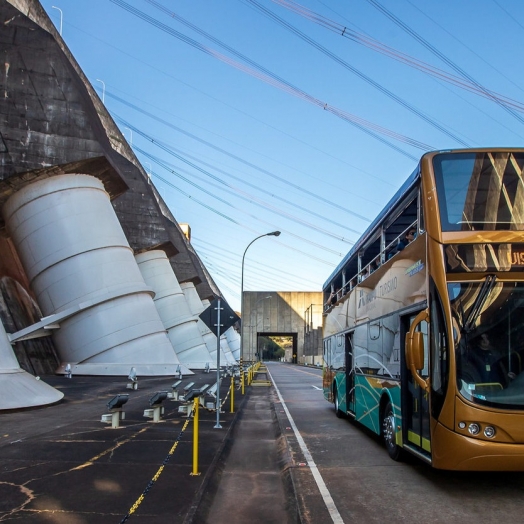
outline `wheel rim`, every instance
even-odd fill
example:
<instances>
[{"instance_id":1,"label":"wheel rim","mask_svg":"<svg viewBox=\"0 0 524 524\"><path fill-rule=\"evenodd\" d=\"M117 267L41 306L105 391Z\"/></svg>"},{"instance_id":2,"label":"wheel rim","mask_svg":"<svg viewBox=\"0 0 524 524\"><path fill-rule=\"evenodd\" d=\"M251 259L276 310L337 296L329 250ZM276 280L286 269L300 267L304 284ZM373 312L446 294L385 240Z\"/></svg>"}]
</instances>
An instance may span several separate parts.
<instances>
[{"instance_id":1,"label":"wheel rim","mask_svg":"<svg viewBox=\"0 0 524 524\"><path fill-rule=\"evenodd\" d=\"M393 413L389 410L384 419L383 424L383 428L384 440L386 444L389 448L394 448L396 445L394 434L394 426L395 422Z\"/></svg>"}]
</instances>

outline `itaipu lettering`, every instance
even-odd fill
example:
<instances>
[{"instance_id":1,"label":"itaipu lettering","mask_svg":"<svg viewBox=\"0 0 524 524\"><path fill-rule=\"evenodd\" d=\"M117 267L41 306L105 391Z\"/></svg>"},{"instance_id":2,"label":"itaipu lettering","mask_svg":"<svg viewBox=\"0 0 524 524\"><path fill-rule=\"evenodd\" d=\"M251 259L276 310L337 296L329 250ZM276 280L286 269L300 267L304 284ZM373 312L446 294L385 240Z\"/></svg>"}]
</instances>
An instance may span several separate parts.
<instances>
[{"instance_id":1,"label":"itaipu lettering","mask_svg":"<svg viewBox=\"0 0 524 524\"><path fill-rule=\"evenodd\" d=\"M391 279L380 285L374 290L368 293L361 289L360 292L358 304L358 309L365 306L374 307L373 303L376 299L378 294L379 297L383 297L397 289L398 282L397 277Z\"/></svg>"},{"instance_id":2,"label":"itaipu lettering","mask_svg":"<svg viewBox=\"0 0 524 524\"><path fill-rule=\"evenodd\" d=\"M397 277L394 277L379 286L379 293L381 297L382 297L397 289Z\"/></svg>"},{"instance_id":3,"label":"itaipu lettering","mask_svg":"<svg viewBox=\"0 0 524 524\"><path fill-rule=\"evenodd\" d=\"M371 303L376 299L376 289L369 293L365 293L361 288L360 292L358 305L358 309L359 309L364 306L368 306Z\"/></svg>"},{"instance_id":4,"label":"itaipu lettering","mask_svg":"<svg viewBox=\"0 0 524 524\"><path fill-rule=\"evenodd\" d=\"M412 276L417 273L423 270L424 266L424 264L420 260L405 270L405 274L411 277Z\"/></svg>"}]
</instances>

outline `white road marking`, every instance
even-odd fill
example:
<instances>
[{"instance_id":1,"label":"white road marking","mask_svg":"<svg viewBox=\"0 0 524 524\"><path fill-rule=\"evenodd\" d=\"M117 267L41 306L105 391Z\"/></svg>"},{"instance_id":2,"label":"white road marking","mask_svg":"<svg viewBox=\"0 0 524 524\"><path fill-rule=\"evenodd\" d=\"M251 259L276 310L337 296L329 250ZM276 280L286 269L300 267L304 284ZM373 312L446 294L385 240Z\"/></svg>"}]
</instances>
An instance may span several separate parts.
<instances>
[{"instance_id":1,"label":"white road marking","mask_svg":"<svg viewBox=\"0 0 524 524\"><path fill-rule=\"evenodd\" d=\"M328 511L332 519L334 524L345 524L340 514L337 509L329 491L308 449L304 440L295 424L293 419L275 382L268 368L268 372L279 399L293 429L295 436L314 478L318 488L325 503Z\"/></svg>"},{"instance_id":2,"label":"white road marking","mask_svg":"<svg viewBox=\"0 0 524 524\"><path fill-rule=\"evenodd\" d=\"M318 390L322 390L322 388L317 387L319 386L312 385L313 388Z\"/></svg>"}]
</instances>

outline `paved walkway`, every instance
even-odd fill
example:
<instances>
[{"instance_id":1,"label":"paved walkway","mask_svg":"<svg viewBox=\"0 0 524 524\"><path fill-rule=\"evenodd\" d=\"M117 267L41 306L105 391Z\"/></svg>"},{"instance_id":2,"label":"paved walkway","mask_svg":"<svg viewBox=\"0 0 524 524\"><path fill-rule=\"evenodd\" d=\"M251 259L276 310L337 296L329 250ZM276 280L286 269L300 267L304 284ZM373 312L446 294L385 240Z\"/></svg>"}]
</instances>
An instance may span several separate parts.
<instances>
[{"instance_id":1,"label":"paved walkway","mask_svg":"<svg viewBox=\"0 0 524 524\"><path fill-rule=\"evenodd\" d=\"M212 485L205 504L201 504L201 511L196 522L227 524L234 522L243 523L280 524L296 522L293 492L286 473L285 445L277 425L269 386L252 387L226 449L215 474Z\"/></svg>"}]
</instances>

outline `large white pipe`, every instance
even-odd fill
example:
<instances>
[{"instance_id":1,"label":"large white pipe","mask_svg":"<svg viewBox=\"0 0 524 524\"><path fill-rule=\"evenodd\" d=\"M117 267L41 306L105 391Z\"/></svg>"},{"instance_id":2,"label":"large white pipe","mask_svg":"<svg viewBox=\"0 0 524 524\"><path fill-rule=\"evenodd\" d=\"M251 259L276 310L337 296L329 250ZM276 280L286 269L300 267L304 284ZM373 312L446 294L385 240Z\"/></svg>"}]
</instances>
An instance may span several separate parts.
<instances>
[{"instance_id":1,"label":"large white pipe","mask_svg":"<svg viewBox=\"0 0 524 524\"><path fill-rule=\"evenodd\" d=\"M217 359L217 337L199 317L199 316L206 308L199 296L193 283L191 282L179 283L183 292L191 312L198 320L197 324L208 349L215 363ZM229 360L220 346L220 365L222 366L230 363L230 358Z\"/></svg>"},{"instance_id":2,"label":"large white pipe","mask_svg":"<svg viewBox=\"0 0 524 524\"><path fill-rule=\"evenodd\" d=\"M135 256L138 266L147 285L151 287L155 293L154 302L172 345L180 361L192 369L204 369L208 366L216 368L216 358L214 362L205 344L197 324L197 319L191 312L179 283L174 273L170 263L164 251L158 250L153 250Z\"/></svg>"},{"instance_id":3,"label":"large white pipe","mask_svg":"<svg viewBox=\"0 0 524 524\"><path fill-rule=\"evenodd\" d=\"M53 335L62 363L57 372L63 372L66 365L70 363L73 373L89 375L125 375L134 367L139 375L173 375L179 370L180 363L170 343L152 299L153 291L146 286L129 245L102 183L92 176L74 174L56 176L36 182L16 192L4 205L3 213L7 229L13 240L41 310L46 315L71 312L71 316L60 322L60 329ZM182 368L182 373L191 373L186 369Z\"/></svg>"},{"instance_id":4,"label":"large white pipe","mask_svg":"<svg viewBox=\"0 0 524 524\"><path fill-rule=\"evenodd\" d=\"M237 362L240 358L240 335L232 326L226 331L226 335L229 347L231 350L233 356Z\"/></svg>"},{"instance_id":5,"label":"large white pipe","mask_svg":"<svg viewBox=\"0 0 524 524\"><path fill-rule=\"evenodd\" d=\"M63 393L57 390L23 370L20 367L3 326L0 321L0 411L4 410L19 409L46 405L58 402L64 397Z\"/></svg>"}]
</instances>

